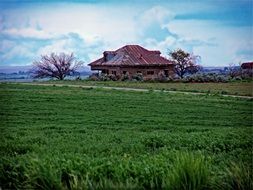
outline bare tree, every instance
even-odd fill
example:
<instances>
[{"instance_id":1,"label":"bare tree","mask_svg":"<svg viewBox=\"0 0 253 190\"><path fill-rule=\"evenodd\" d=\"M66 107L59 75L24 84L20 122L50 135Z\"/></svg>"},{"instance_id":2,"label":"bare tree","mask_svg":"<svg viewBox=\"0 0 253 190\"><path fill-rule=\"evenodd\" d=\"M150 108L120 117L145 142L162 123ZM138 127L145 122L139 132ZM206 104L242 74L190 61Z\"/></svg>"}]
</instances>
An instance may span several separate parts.
<instances>
[{"instance_id":1,"label":"bare tree","mask_svg":"<svg viewBox=\"0 0 253 190\"><path fill-rule=\"evenodd\" d=\"M232 63L231 62L227 68L227 73L231 78L235 78L235 77L243 75L242 74L241 63L237 64L239 65Z\"/></svg>"},{"instance_id":2,"label":"bare tree","mask_svg":"<svg viewBox=\"0 0 253 190\"><path fill-rule=\"evenodd\" d=\"M175 67L174 68L177 75L181 78L183 78L186 73L193 74L197 72L201 69L201 66L197 64L200 60L200 56L197 56L184 51L182 49L179 49L169 52L169 55L174 63L175 63Z\"/></svg>"},{"instance_id":3,"label":"bare tree","mask_svg":"<svg viewBox=\"0 0 253 190\"><path fill-rule=\"evenodd\" d=\"M33 68L31 72L34 79L35 78L48 78L46 77L52 78L56 78L60 80L63 80L66 76L71 75L75 72L76 72L77 68L81 66L84 62L77 60L73 53L69 54L62 53L58 54L52 53L49 55L42 55L40 61L34 61L33 64Z\"/></svg>"}]
</instances>

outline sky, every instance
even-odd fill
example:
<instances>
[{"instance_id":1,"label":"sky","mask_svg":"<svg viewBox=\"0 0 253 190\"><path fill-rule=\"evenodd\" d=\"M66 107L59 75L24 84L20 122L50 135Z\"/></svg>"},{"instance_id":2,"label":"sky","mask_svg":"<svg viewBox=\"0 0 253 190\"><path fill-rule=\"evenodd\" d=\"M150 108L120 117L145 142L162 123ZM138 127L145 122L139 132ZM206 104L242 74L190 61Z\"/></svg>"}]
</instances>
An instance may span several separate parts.
<instances>
[{"instance_id":1,"label":"sky","mask_svg":"<svg viewBox=\"0 0 253 190\"><path fill-rule=\"evenodd\" d=\"M72 52L81 60L87 64L102 56L103 51L110 50L115 50L127 44L137 44L151 50L160 50L163 56L169 58L168 52L180 48L188 52L201 56L201 66L226 66L232 63L237 64L241 62L249 61L253 61L253 0L99 0L74 0L70 1L50 0L39 0L35 1L29 0L24 1L12 0L0 0L0 66L15 66L30 65L42 55L48 54L52 52L58 53L63 52L68 53Z\"/></svg>"}]
</instances>

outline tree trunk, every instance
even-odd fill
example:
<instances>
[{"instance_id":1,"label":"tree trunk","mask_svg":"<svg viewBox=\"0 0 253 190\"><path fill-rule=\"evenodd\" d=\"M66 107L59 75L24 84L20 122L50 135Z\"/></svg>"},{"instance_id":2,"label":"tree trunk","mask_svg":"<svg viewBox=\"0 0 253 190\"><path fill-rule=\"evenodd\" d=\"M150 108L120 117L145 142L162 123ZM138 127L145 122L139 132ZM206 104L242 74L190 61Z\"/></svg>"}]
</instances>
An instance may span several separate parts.
<instances>
[{"instance_id":1,"label":"tree trunk","mask_svg":"<svg viewBox=\"0 0 253 190\"><path fill-rule=\"evenodd\" d=\"M60 80L63 80L64 78L61 74L59 77Z\"/></svg>"}]
</instances>

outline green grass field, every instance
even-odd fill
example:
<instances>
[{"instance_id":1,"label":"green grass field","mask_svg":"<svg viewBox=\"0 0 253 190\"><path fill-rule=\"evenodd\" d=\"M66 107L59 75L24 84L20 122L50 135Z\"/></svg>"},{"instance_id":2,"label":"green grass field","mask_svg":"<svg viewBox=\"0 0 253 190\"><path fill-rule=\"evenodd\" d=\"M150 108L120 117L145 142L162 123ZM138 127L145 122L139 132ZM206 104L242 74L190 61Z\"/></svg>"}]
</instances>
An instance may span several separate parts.
<instances>
[{"instance_id":1,"label":"green grass field","mask_svg":"<svg viewBox=\"0 0 253 190\"><path fill-rule=\"evenodd\" d=\"M171 94L160 92L142 92L64 87L34 86L15 84L0 84L0 119L1 123L0 164L0 188L5 189L110 189L233 189L239 184L245 188L252 189L252 120L252 111L253 101L251 100L220 96Z\"/></svg>"},{"instance_id":2,"label":"green grass field","mask_svg":"<svg viewBox=\"0 0 253 190\"><path fill-rule=\"evenodd\" d=\"M174 91L197 92L200 92L214 94L225 94L245 96L253 96L253 82L251 81L238 82L220 83L193 83L171 82L162 83L156 82L135 82L131 81L127 82L117 81L91 81L87 80L77 81L70 80L67 80L63 81L46 81L42 83L58 84L62 84L83 85L106 86L117 87L140 88L147 89L167 90Z\"/></svg>"}]
</instances>

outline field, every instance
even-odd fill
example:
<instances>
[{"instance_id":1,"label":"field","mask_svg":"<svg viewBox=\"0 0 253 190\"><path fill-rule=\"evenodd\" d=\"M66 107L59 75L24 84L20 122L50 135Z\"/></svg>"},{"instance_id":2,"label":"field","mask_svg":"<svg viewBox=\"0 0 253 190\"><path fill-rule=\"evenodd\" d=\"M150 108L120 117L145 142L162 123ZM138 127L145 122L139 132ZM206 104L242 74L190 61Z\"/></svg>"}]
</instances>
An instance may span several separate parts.
<instances>
[{"instance_id":1,"label":"field","mask_svg":"<svg viewBox=\"0 0 253 190\"><path fill-rule=\"evenodd\" d=\"M136 88L164 90L175 91L194 92L198 92L214 94L225 94L245 96L253 96L253 82L251 81L238 82L220 83L193 83L171 82L162 83L156 82L135 82L131 81L127 82L117 81L92 81L86 80L78 81L71 80L67 81L47 81L43 83L59 84L63 83L64 84L79 85L102 86L121 87Z\"/></svg>"},{"instance_id":2,"label":"field","mask_svg":"<svg viewBox=\"0 0 253 190\"><path fill-rule=\"evenodd\" d=\"M252 120L253 100L211 95L196 95L172 94L161 92L142 92L96 89L90 88L86 89L80 88L49 86L33 86L18 84L0 84L0 119L1 123L0 164L0 188L5 189L113 189L232 189L244 187L252 190ZM247 90L242 93L248 94Z\"/></svg>"}]
</instances>

